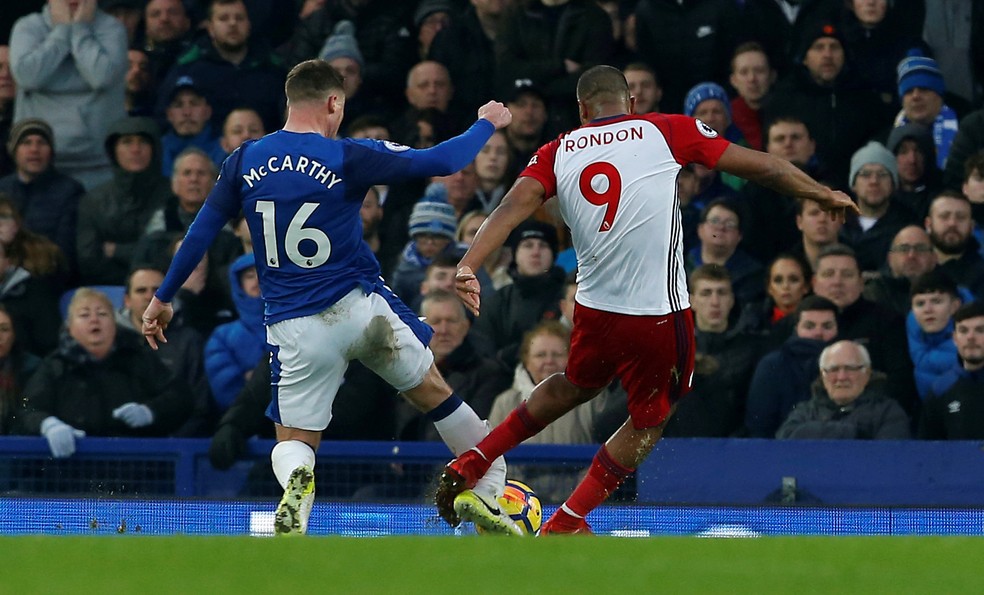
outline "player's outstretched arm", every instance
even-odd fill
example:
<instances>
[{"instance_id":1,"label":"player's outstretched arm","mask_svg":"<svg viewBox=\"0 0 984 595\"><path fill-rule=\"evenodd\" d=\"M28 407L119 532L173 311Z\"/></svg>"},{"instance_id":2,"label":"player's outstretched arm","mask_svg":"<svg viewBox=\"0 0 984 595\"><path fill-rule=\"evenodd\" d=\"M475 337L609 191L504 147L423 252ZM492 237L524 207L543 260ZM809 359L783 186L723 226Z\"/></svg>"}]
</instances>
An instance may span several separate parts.
<instances>
[{"instance_id":1,"label":"player's outstretched arm","mask_svg":"<svg viewBox=\"0 0 984 595\"><path fill-rule=\"evenodd\" d=\"M474 315L479 316L479 298L480 288L474 271L480 268L491 253L503 245L511 232L517 225L531 216L542 203L545 192L543 185L538 181L530 177L520 177L479 229L473 242L460 262L456 279L456 290L465 304Z\"/></svg>"},{"instance_id":2,"label":"player's outstretched arm","mask_svg":"<svg viewBox=\"0 0 984 595\"><path fill-rule=\"evenodd\" d=\"M842 192L833 190L821 184L787 160L762 152L730 144L717 162L716 169L753 181L788 196L815 201L825 210L836 216L843 216L848 210L860 215L858 207L849 196Z\"/></svg>"}]
</instances>

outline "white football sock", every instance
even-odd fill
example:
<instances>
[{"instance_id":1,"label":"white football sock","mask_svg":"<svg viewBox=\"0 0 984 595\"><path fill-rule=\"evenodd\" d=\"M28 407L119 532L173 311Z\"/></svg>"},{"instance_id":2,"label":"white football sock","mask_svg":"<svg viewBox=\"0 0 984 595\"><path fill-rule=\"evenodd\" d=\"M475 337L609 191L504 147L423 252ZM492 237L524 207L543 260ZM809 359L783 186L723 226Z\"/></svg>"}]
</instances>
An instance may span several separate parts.
<instances>
[{"instance_id":1,"label":"white football sock","mask_svg":"<svg viewBox=\"0 0 984 595\"><path fill-rule=\"evenodd\" d=\"M292 472L300 466L307 466L313 470L315 466L315 451L307 444L297 440L287 440L276 444L271 453L271 460L274 473L282 487L286 489L289 478Z\"/></svg>"},{"instance_id":2,"label":"white football sock","mask_svg":"<svg viewBox=\"0 0 984 595\"><path fill-rule=\"evenodd\" d=\"M441 419L433 422L438 432L454 454L458 456L478 444L489 432L487 422L482 421L467 403L462 402L452 413ZM490 502L494 502L502 494L506 477L506 464L504 458L499 456L492 464L488 471L479 481L474 490L484 496L490 497Z\"/></svg>"}]
</instances>

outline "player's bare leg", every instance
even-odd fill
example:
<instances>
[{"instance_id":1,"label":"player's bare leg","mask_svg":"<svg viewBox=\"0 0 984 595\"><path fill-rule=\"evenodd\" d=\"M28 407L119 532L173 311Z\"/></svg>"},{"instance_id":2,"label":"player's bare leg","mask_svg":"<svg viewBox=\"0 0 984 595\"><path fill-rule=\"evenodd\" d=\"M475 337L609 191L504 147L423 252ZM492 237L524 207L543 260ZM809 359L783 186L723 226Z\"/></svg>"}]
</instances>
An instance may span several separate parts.
<instances>
[{"instance_id":1,"label":"player's bare leg","mask_svg":"<svg viewBox=\"0 0 984 595\"><path fill-rule=\"evenodd\" d=\"M416 407L427 414L444 441L456 456L473 447L489 433L488 425L476 415L469 405L456 396L447 384L433 363L422 383L413 389L404 392L405 397ZM512 519L501 511L497 501L504 487L506 476L506 466L504 458L500 456L494 459L477 479L472 493L456 507L454 495L438 504L438 512L453 527L458 526L462 520L470 521L493 533L520 535L521 531Z\"/></svg>"},{"instance_id":2,"label":"player's bare leg","mask_svg":"<svg viewBox=\"0 0 984 595\"><path fill-rule=\"evenodd\" d=\"M585 519L586 515L608 498L623 481L646 459L661 437L669 416L659 426L639 430L635 429L629 418L598 451L588 472L571 495L541 528L540 534L590 534L591 530Z\"/></svg>"},{"instance_id":3,"label":"player's bare leg","mask_svg":"<svg viewBox=\"0 0 984 595\"><path fill-rule=\"evenodd\" d=\"M314 478L315 454L321 439L321 432L286 427L275 423L277 443L271 454L271 461L275 475L284 489L284 494L276 510L274 527L276 535L294 535L306 533L308 522L315 496L315 482Z\"/></svg>"},{"instance_id":4,"label":"player's bare leg","mask_svg":"<svg viewBox=\"0 0 984 595\"><path fill-rule=\"evenodd\" d=\"M440 478L436 500L439 510L445 502L453 502L457 495L474 486L489 468L490 464L509 450L540 431L547 425L577 406L595 397L603 388L586 389L572 384L562 372L547 378L536 387L528 400L520 405L473 448L461 454L447 465Z\"/></svg>"}]
</instances>

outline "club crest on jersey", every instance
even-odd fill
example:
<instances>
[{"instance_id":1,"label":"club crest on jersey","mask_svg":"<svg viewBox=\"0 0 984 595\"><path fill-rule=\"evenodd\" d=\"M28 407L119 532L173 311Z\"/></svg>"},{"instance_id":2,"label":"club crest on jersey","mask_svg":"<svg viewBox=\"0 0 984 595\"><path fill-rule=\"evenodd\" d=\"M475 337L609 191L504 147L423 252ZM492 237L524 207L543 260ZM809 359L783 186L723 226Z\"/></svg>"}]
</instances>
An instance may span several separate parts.
<instances>
[{"instance_id":1,"label":"club crest on jersey","mask_svg":"<svg viewBox=\"0 0 984 595\"><path fill-rule=\"evenodd\" d=\"M388 149L393 152L403 152L408 150L412 147L405 145L390 141L386 140L387 141L383 141L383 145Z\"/></svg>"},{"instance_id":2,"label":"club crest on jersey","mask_svg":"<svg viewBox=\"0 0 984 595\"><path fill-rule=\"evenodd\" d=\"M715 138L719 135L715 130L702 121L698 119L695 120L698 131L704 136L708 138Z\"/></svg>"},{"instance_id":3,"label":"club crest on jersey","mask_svg":"<svg viewBox=\"0 0 984 595\"><path fill-rule=\"evenodd\" d=\"M534 154L528 163L527 166L528 167L536 164L538 160L538 155Z\"/></svg>"}]
</instances>

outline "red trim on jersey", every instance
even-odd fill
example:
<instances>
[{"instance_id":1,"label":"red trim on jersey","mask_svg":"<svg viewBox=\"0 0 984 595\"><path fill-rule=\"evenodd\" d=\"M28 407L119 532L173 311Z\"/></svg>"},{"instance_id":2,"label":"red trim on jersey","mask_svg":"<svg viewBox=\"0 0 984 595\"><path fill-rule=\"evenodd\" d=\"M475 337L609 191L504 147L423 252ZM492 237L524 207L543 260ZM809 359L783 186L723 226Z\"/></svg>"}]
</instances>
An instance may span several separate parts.
<instances>
[{"instance_id":1,"label":"red trim on jersey","mask_svg":"<svg viewBox=\"0 0 984 595\"><path fill-rule=\"evenodd\" d=\"M629 120L645 120L655 125L665 139L675 160L682 166L692 163L697 163L713 169L730 142L719 136L710 137L703 131L710 129L694 118L681 115L656 113L640 115L629 114L594 120L574 130L608 125ZM527 176L539 181L544 188L544 201L556 195L556 179L553 167L557 151L563 138L575 131L569 131L539 148L519 177Z\"/></svg>"},{"instance_id":2,"label":"red trim on jersey","mask_svg":"<svg viewBox=\"0 0 984 595\"><path fill-rule=\"evenodd\" d=\"M544 201L556 195L556 177L553 168L556 152L559 146L559 142L563 135L556 139L547 143L537 150L524 170L521 172L520 177L527 176L539 181L545 190L543 199Z\"/></svg>"}]
</instances>

